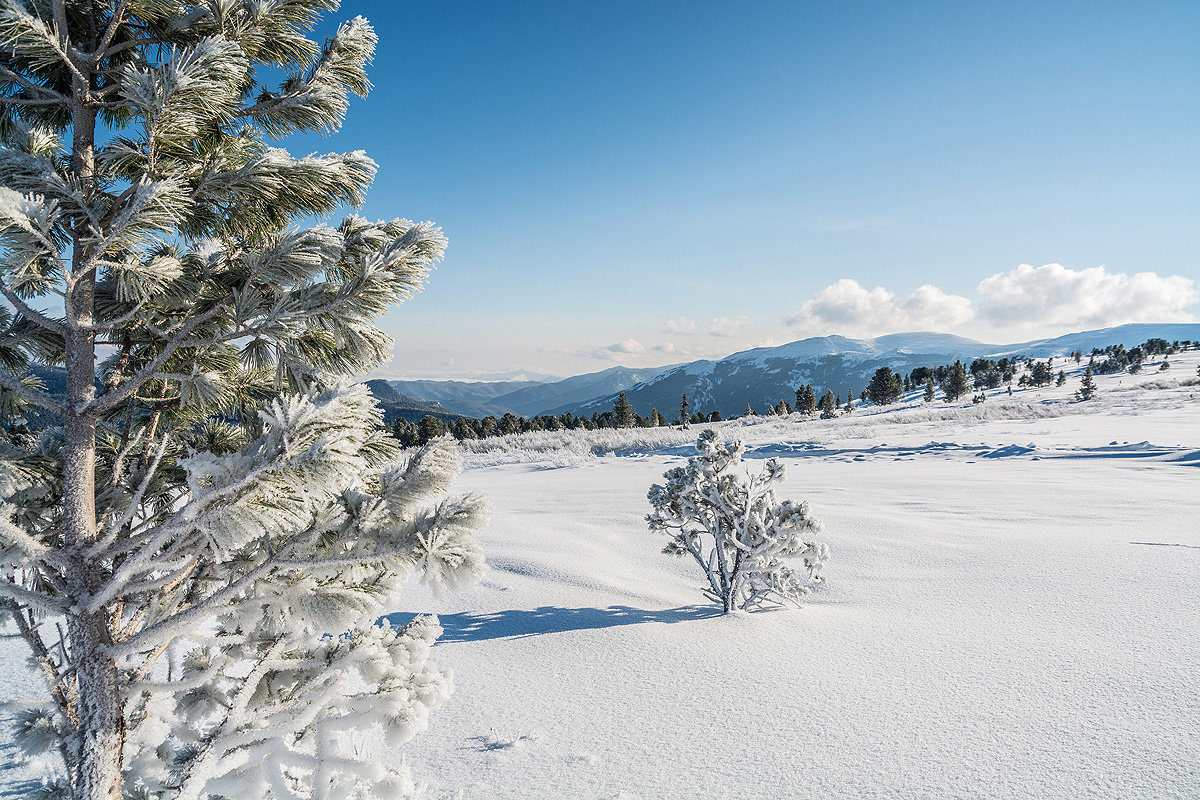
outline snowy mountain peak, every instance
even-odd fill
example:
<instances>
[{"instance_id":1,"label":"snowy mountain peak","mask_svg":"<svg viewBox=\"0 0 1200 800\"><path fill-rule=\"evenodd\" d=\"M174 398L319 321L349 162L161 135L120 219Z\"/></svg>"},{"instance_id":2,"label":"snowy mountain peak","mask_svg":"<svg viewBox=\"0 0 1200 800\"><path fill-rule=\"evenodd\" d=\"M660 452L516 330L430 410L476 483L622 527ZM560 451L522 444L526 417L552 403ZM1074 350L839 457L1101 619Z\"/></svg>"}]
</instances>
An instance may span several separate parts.
<instances>
[{"instance_id":1,"label":"snowy mountain peak","mask_svg":"<svg viewBox=\"0 0 1200 800\"><path fill-rule=\"evenodd\" d=\"M1115 344L1130 347L1156 337L1169 340L1200 340L1200 323L1179 324L1133 324L1008 345L988 344L957 335L926 331L891 334L875 338L857 339L836 335L806 338L778 346L745 350L716 361L702 360L664 370L653 378L624 390L637 412L647 416L654 407L664 413L676 410L685 391L692 409L707 412L715 409L723 415L743 413L748 405L760 413L781 400L790 400L799 385L812 384L820 393L828 389L837 394L862 391L873 372L883 365L904 373L920 366L934 366L981 357L995 358L1018 354L1036 358L1064 355L1078 349L1085 352ZM615 394L609 393L573 407L556 409L588 413L611 409Z\"/></svg>"}]
</instances>

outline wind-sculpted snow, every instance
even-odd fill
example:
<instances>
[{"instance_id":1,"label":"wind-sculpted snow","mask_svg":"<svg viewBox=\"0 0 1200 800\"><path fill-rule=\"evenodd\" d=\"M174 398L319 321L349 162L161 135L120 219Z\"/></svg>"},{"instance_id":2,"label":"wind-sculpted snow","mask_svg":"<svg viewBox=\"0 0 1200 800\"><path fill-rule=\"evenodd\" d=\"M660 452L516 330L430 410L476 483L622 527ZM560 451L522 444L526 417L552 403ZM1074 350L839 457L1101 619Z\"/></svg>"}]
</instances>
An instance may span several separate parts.
<instances>
[{"instance_id":1,"label":"wind-sculpted snow","mask_svg":"<svg viewBox=\"0 0 1200 800\"><path fill-rule=\"evenodd\" d=\"M482 538L493 572L467 595L399 609L395 624L423 611L437 612L444 628L436 659L455 668L456 693L407 753L414 769L443 794L461 790L465 800L520 798L966 798L1152 800L1200 796L1200 685L1192 678L1200 659L1200 493L1195 492L1200 441L1200 385L1189 384L1199 358L1191 353L1171 358L1177 378L1102 376L1096 401L1069 401L1077 377L1061 388L1021 391L977 405L907 404L825 421L761 418L712 426L746 442L751 474L769 458L785 464L797 492L818 511L834 559L801 610L725 615L697 598L704 581L692 564L659 556L662 540L644 529L645 487L695 453L696 426L688 431L627 430L572 434L579 465L546 470L549 438L520 438L468 455L463 484L495 499L495 522Z\"/></svg>"}]
</instances>

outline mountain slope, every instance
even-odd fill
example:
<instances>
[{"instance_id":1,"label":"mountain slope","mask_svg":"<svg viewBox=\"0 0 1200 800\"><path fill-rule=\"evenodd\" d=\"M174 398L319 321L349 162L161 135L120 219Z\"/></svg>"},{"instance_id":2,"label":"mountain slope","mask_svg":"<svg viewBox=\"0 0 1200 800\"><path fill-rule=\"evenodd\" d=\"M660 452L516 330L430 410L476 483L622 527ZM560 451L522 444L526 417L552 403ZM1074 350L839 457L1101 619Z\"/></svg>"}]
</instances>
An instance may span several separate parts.
<instances>
[{"instance_id":1,"label":"mountain slope","mask_svg":"<svg viewBox=\"0 0 1200 800\"><path fill-rule=\"evenodd\" d=\"M759 348L736 353L718 361L698 361L667 369L651 379L623 390L639 414L646 415L655 407L669 419L677 415L683 394L687 393L692 413L716 410L724 416L744 414L748 403L758 414L781 400L792 402L798 385L810 383L822 394L827 388L844 399L849 389L857 397L877 368L884 366L904 373L920 366L932 366L976 358L1020 354L1041 358L1116 344L1132 346L1155 336L1170 341L1200 339L1200 324L1133 324L1016 344L1002 345L986 344L955 335L926 332L896 334L870 339L854 339L838 336L814 337L771 348ZM612 409L616 391L573 406L566 403L553 411L589 414Z\"/></svg>"},{"instance_id":2,"label":"mountain slope","mask_svg":"<svg viewBox=\"0 0 1200 800\"><path fill-rule=\"evenodd\" d=\"M1068 334L1054 338L1037 340L1001 347L989 354L993 356L1019 354L1042 358L1064 354L1079 350L1086 354L1094 348L1103 348L1110 345L1121 344L1127 348L1141 344L1151 338L1162 338L1169 342L1200 339L1200 323L1133 323L1124 325Z\"/></svg>"},{"instance_id":3,"label":"mountain slope","mask_svg":"<svg viewBox=\"0 0 1200 800\"><path fill-rule=\"evenodd\" d=\"M489 415L500 416L508 412L529 418L561 406L570 407L602 395L615 394L650 378L670 367L639 369L617 366L603 371L576 376L555 382L541 383L522 381L472 383L455 381L388 381L392 387L413 398L442 405L446 410L478 418Z\"/></svg>"},{"instance_id":4,"label":"mountain slope","mask_svg":"<svg viewBox=\"0 0 1200 800\"><path fill-rule=\"evenodd\" d=\"M398 418L402 417L414 423L427 415L435 416L445 421L452 421L463 416L435 403L431 403L408 396L400 392L383 380L370 380L365 383L383 411L385 423L390 425Z\"/></svg>"},{"instance_id":5,"label":"mountain slope","mask_svg":"<svg viewBox=\"0 0 1200 800\"><path fill-rule=\"evenodd\" d=\"M526 380L494 381L418 380L392 380L386 382L399 392L412 398L427 402L439 404L449 410L472 417L481 418L490 414L498 416L513 409L496 402L496 398L516 391L541 385L540 381Z\"/></svg>"},{"instance_id":6,"label":"mountain slope","mask_svg":"<svg viewBox=\"0 0 1200 800\"><path fill-rule=\"evenodd\" d=\"M531 416L543 413L550 409L583 401L597 396L618 393L641 382L651 379L668 367L636 369L619 366L599 372L577 376L553 383L524 388L499 397L495 401L512 408L518 415Z\"/></svg>"}]
</instances>

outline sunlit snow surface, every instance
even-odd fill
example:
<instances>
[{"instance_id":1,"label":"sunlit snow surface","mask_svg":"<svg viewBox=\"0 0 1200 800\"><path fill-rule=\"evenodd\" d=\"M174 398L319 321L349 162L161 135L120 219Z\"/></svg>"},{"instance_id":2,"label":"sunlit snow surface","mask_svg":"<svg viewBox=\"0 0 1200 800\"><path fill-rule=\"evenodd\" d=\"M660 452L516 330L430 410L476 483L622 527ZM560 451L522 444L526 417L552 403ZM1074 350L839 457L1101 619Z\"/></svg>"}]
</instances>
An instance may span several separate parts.
<instances>
[{"instance_id":1,"label":"sunlit snow surface","mask_svg":"<svg viewBox=\"0 0 1200 800\"><path fill-rule=\"evenodd\" d=\"M991 392L986 404L924 405L915 393L900 406L827 422L769 419L720 426L749 443L748 459L779 456L790 470L781 496L809 500L833 552L824 584L801 610L719 616L700 594L701 574L689 563L659 554L663 540L645 529L646 489L689 452L684 443L698 431L634 431L550 438L536 435L482 443L458 486L489 495L495 520L482 537L492 569L482 586L436 600L417 586L393 620L432 610L446 628L435 657L456 672L456 692L426 732L400 751L379 751L388 760L404 759L435 794L476 798L1181 798L1200 797L1200 383L1192 383L1199 358L1190 353L1173 356L1170 371L1097 377L1101 395L1090 403L1067 402L1080 380L1074 371L1063 388ZM0 668L18 674L20 644L0 644ZM9 770L9 787L29 770Z\"/></svg>"}]
</instances>

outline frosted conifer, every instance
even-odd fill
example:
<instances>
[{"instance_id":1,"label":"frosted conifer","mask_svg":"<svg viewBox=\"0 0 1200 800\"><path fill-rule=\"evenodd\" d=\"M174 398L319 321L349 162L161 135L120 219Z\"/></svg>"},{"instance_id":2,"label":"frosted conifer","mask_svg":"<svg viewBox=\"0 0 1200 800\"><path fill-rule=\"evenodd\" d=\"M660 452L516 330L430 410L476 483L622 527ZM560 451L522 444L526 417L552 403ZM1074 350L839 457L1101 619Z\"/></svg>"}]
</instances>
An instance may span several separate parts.
<instances>
[{"instance_id":1,"label":"frosted conifer","mask_svg":"<svg viewBox=\"0 0 1200 800\"><path fill-rule=\"evenodd\" d=\"M1081 387L1076 393L1076 399L1082 401L1086 401L1090 400L1095 396L1097 389L1091 366L1085 367L1084 374L1081 379Z\"/></svg>"},{"instance_id":2,"label":"frosted conifer","mask_svg":"<svg viewBox=\"0 0 1200 800\"><path fill-rule=\"evenodd\" d=\"M759 475L749 476L742 467L743 445L739 442L722 442L714 430L703 431L696 444L698 454L689 458L687 464L664 472L665 484L652 486L647 495L653 510L646 518L651 530L665 532L671 537L663 553L680 556L691 555L704 572L708 582L705 594L720 604L725 612L787 602L798 604L813 583L822 580L820 570L829 557L828 546L808 538L822 527L810 514L807 503L777 502L774 488L786 478L783 464L771 458ZM799 571L787 566L788 559L801 559Z\"/></svg>"},{"instance_id":3,"label":"frosted conifer","mask_svg":"<svg viewBox=\"0 0 1200 800\"><path fill-rule=\"evenodd\" d=\"M353 94L364 95L376 36L363 18L350 20L322 44L307 36L334 1L160 3L156 0L0 0L0 292L8 303L0 323L0 598L48 683L50 702L19 720L21 744L60 756L63 795L80 799L394 796L411 787L404 773L364 758L346 737L347 730L377 731L394 743L412 736L446 695L449 679L425 659L439 627L425 618L397 630L372 624L408 574L417 572L436 587L458 587L478 577L483 561L472 534L484 515L480 499L444 497L457 469L449 443L438 443L402 463L368 392L338 379L382 361L391 345L373 319L418 290L446 244L432 224L348 217L336 225L307 226L310 219L362 201L376 166L363 152L295 157L270 142L291 133L335 131ZM50 394L35 377L37 364L64 368L66 393ZM35 434L19 433L18 418L36 414L51 421ZM275 89L257 85L256 76L282 74Z\"/></svg>"},{"instance_id":4,"label":"frosted conifer","mask_svg":"<svg viewBox=\"0 0 1200 800\"><path fill-rule=\"evenodd\" d=\"M635 426L637 422L637 418L633 408L624 392L621 392L614 403L613 412L616 427L621 428L630 428Z\"/></svg>"}]
</instances>

